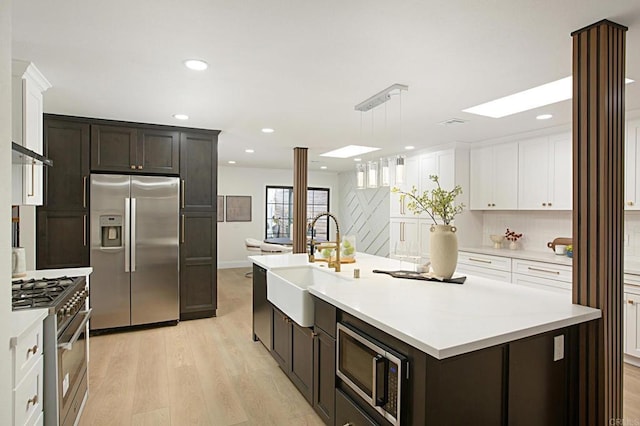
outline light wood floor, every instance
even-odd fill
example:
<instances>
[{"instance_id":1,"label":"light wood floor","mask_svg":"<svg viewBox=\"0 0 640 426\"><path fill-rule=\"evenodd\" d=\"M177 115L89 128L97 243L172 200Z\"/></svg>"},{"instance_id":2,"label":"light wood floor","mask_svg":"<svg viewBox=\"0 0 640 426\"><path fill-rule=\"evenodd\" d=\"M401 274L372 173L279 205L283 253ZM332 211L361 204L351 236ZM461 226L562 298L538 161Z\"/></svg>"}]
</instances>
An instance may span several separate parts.
<instances>
[{"instance_id":1,"label":"light wood floor","mask_svg":"<svg viewBox=\"0 0 640 426\"><path fill-rule=\"evenodd\" d=\"M324 425L320 419L261 344L252 341L251 311L251 280L243 276L247 269L226 269L218 272L218 317L200 320L181 322L177 325L131 332L94 336L90 338L89 399L81 419L82 425Z\"/></svg>"},{"instance_id":2,"label":"light wood floor","mask_svg":"<svg viewBox=\"0 0 640 426\"><path fill-rule=\"evenodd\" d=\"M172 326L91 337L89 378L90 396L79 425L293 425L323 425L306 401L280 369L264 347L251 339L251 280L243 276L247 269L227 269L218 271L218 318L182 322L177 326ZM627 422L640 422L640 368L624 364L624 415Z\"/></svg>"}]
</instances>

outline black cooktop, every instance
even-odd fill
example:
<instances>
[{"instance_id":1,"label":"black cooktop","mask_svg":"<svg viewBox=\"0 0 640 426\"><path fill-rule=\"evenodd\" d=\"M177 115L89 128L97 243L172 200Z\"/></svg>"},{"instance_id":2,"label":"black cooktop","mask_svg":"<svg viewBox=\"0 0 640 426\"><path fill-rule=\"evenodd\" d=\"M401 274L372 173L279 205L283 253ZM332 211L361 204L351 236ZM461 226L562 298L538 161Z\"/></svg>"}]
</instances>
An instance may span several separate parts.
<instances>
[{"instance_id":1,"label":"black cooktop","mask_svg":"<svg viewBox=\"0 0 640 426\"><path fill-rule=\"evenodd\" d=\"M76 279L64 276L66 277L21 280L12 281L12 306L13 310L37 308L48 308L55 307L64 296L74 288L76 284Z\"/></svg>"}]
</instances>

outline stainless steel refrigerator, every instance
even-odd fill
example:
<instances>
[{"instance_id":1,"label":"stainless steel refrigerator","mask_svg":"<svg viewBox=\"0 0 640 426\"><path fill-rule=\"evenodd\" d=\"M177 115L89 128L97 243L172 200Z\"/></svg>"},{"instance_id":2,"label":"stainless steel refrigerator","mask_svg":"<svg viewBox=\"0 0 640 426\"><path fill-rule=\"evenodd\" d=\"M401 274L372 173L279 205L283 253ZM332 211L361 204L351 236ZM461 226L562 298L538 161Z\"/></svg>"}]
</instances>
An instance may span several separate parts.
<instances>
[{"instance_id":1,"label":"stainless steel refrigerator","mask_svg":"<svg viewBox=\"0 0 640 426\"><path fill-rule=\"evenodd\" d=\"M89 329L94 330L178 320L179 310L179 179L175 177L91 174L91 244L90 263L93 269L90 279L90 304L93 310Z\"/></svg>"}]
</instances>

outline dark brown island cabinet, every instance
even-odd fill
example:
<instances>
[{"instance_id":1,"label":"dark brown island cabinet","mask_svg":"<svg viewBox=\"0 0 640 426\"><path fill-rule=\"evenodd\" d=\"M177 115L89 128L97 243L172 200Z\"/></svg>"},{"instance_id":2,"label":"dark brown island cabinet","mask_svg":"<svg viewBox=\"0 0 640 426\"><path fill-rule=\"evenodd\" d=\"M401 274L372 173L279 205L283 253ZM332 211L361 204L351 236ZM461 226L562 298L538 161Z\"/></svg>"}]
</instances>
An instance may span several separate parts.
<instances>
[{"instance_id":1,"label":"dark brown island cabinet","mask_svg":"<svg viewBox=\"0 0 640 426\"><path fill-rule=\"evenodd\" d=\"M336 323L341 323L406 357L408 365L406 387L400 401L401 425L576 425L577 326L567 327L452 357L439 360L314 296L315 316L313 328L301 327L266 300L266 281L263 268L254 265L254 288L265 288L257 295L254 291L254 340L271 339L271 345L266 345L280 366L327 425L387 425L391 424L336 375ZM555 343L559 337L563 342L563 353L558 355ZM271 335L262 332L265 321L270 321ZM265 319L264 304L270 307L271 317ZM367 364L363 369L373 367Z\"/></svg>"},{"instance_id":2,"label":"dark brown island cabinet","mask_svg":"<svg viewBox=\"0 0 640 426\"><path fill-rule=\"evenodd\" d=\"M217 202L217 148L218 130L207 130L45 114L44 119L44 154L53 160L54 166L44 170L44 205L37 207L36 240L36 268L41 269L90 266L90 194L89 181L90 173L140 174L175 176L181 178L180 212L180 320L214 316L217 308Z\"/></svg>"},{"instance_id":3,"label":"dark brown island cabinet","mask_svg":"<svg viewBox=\"0 0 640 426\"><path fill-rule=\"evenodd\" d=\"M335 323L336 308L321 301L317 301L314 327L302 327L289 318L267 300L266 270L254 263L253 268L253 340L262 342L282 369L327 425L333 425L334 414L335 370Z\"/></svg>"}]
</instances>

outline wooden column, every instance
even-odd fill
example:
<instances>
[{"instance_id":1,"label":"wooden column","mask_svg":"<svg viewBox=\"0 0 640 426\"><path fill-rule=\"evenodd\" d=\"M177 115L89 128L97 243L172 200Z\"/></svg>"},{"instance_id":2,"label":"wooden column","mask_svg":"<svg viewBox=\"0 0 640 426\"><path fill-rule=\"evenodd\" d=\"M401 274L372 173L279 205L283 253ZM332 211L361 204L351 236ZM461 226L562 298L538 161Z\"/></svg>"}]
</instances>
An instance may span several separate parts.
<instances>
[{"instance_id":1,"label":"wooden column","mask_svg":"<svg viewBox=\"0 0 640 426\"><path fill-rule=\"evenodd\" d=\"M292 231L293 247L293 253L306 253L307 197L307 148L296 147L294 150L294 178L293 191L294 195L293 206L293 227Z\"/></svg>"},{"instance_id":2,"label":"wooden column","mask_svg":"<svg viewBox=\"0 0 640 426\"><path fill-rule=\"evenodd\" d=\"M622 418L622 307L624 192L624 145L625 85L624 80L626 27L609 21L603 20L573 33L573 243L574 247L573 270L573 302L601 309L602 319L581 325L579 332L577 420L573 424L588 425L608 425L613 420Z\"/></svg>"}]
</instances>

